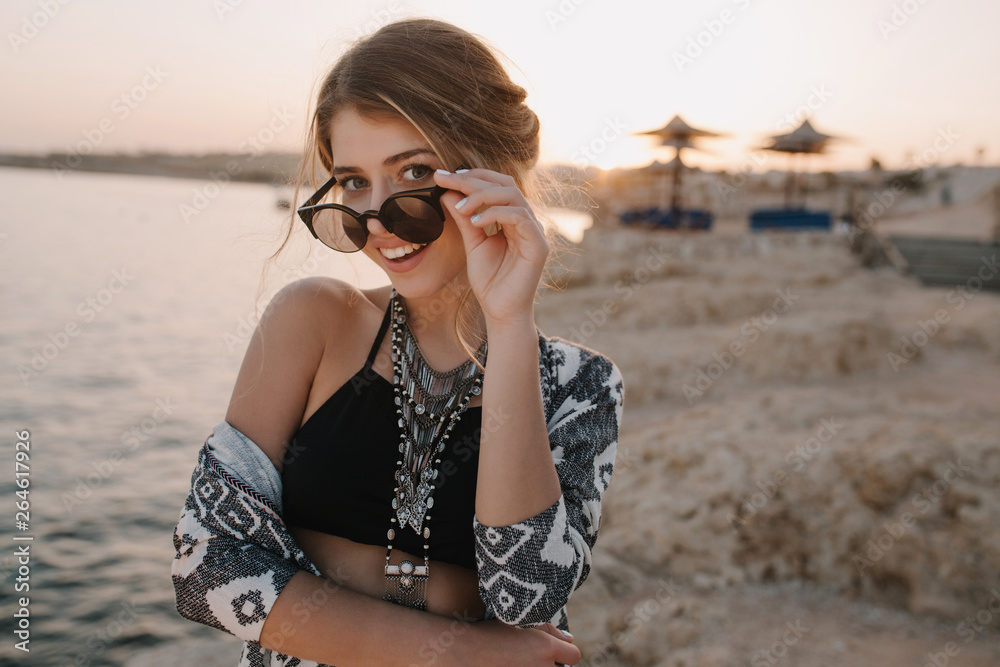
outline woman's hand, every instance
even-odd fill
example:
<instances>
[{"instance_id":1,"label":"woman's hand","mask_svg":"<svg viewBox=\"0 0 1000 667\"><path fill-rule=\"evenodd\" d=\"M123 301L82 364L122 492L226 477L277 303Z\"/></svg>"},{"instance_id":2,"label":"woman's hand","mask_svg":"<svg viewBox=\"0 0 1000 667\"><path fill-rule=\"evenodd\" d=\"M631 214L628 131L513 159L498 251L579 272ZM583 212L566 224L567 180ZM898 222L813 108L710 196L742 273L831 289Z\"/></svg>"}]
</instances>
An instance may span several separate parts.
<instances>
[{"instance_id":1,"label":"woman's hand","mask_svg":"<svg viewBox=\"0 0 1000 667\"><path fill-rule=\"evenodd\" d=\"M533 307L535 295L549 248L542 225L536 218L529 204L510 176L484 169L475 169L462 173L452 173L440 170L434 174L437 184L458 192L445 192L442 201L455 220L462 234L466 252L470 285L482 309L488 328L531 321L533 329ZM501 225L501 232L489 237L485 231L495 224Z\"/></svg>"},{"instance_id":2,"label":"woman's hand","mask_svg":"<svg viewBox=\"0 0 1000 667\"><path fill-rule=\"evenodd\" d=\"M572 644L573 638L567 635L550 623L534 628L524 629L506 625L497 620L477 622L469 626L470 632L466 634L463 642L455 644L457 651L449 657L454 658L464 667L471 665L489 667L500 665L507 667L551 667L555 665L576 665L582 658L580 650Z\"/></svg>"}]
</instances>

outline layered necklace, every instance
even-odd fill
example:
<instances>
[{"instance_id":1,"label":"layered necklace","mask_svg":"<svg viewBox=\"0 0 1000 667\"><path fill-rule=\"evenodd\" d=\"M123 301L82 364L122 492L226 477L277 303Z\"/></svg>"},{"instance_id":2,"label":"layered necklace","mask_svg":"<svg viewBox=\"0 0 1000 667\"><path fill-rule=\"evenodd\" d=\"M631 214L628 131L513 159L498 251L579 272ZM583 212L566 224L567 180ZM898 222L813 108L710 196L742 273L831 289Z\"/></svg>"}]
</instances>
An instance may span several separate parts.
<instances>
[{"instance_id":1,"label":"layered necklace","mask_svg":"<svg viewBox=\"0 0 1000 667\"><path fill-rule=\"evenodd\" d=\"M386 587L383 599L404 606L426 610L426 591L429 569L430 510L434 505L434 494L440 458L450 434L473 397L481 393L482 373L472 359L448 372L438 372L428 365L407 322L407 315L401 298L393 288L390 301L392 312L391 328L394 394L400 434L398 469L395 474L395 496L392 502L393 515L387 534L388 543L385 566ZM397 565L389 565L397 529L405 531L408 527L424 539L422 566L405 559ZM475 355L479 363L485 365L487 346L485 341Z\"/></svg>"}]
</instances>

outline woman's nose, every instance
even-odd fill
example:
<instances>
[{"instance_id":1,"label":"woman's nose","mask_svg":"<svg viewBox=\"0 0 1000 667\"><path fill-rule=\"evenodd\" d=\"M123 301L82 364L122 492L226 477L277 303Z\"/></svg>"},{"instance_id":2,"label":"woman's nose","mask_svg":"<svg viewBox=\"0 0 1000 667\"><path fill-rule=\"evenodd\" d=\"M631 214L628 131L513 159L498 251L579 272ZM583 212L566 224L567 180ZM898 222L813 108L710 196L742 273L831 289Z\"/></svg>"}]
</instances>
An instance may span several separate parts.
<instances>
[{"instance_id":1,"label":"woman's nose","mask_svg":"<svg viewBox=\"0 0 1000 667\"><path fill-rule=\"evenodd\" d=\"M382 224L378 217L373 217L368 218L366 223L368 227L369 234L376 236L388 236L390 233Z\"/></svg>"},{"instance_id":2,"label":"woman's nose","mask_svg":"<svg viewBox=\"0 0 1000 667\"><path fill-rule=\"evenodd\" d=\"M369 210L376 212L380 211L383 203L392 193L391 189L385 188L373 187L372 192L372 198L370 202L371 207ZM378 236L382 236L392 234L384 226L381 220L376 216L368 218L367 222L369 234Z\"/></svg>"}]
</instances>

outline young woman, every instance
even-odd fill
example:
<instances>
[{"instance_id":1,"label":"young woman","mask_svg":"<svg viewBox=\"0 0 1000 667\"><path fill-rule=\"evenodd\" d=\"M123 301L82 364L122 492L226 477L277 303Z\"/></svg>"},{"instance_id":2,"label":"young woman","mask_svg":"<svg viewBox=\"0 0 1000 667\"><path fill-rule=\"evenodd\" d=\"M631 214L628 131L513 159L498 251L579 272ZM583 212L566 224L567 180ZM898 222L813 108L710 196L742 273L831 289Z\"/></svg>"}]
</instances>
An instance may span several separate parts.
<instances>
[{"instance_id":1,"label":"young woman","mask_svg":"<svg viewBox=\"0 0 1000 667\"><path fill-rule=\"evenodd\" d=\"M601 502L614 462L623 398L622 378L611 360L593 351L541 333L534 324L533 303L550 246L527 198L538 153L538 120L491 51L469 33L435 20L408 20L387 26L355 45L332 69L321 87L311 127L306 169L319 162L328 180L297 211L316 239L339 252L362 252L387 272L391 285L364 291L328 277L298 281L280 291L261 318L236 382L228 412L200 451L189 496L173 536L177 554L172 569L178 611L185 617L229 632L247 641L240 665L574 665L581 657L567 630L566 601L588 574L599 527Z\"/></svg>"}]
</instances>

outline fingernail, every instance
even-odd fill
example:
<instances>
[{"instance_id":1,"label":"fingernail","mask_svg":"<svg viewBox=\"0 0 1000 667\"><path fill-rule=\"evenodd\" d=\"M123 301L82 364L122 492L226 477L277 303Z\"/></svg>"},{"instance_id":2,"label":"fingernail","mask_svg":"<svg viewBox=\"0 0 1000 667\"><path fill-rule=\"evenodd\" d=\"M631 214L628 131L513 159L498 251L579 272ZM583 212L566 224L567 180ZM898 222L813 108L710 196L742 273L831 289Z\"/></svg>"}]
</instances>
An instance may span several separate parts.
<instances>
[{"instance_id":1,"label":"fingernail","mask_svg":"<svg viewBox=\"0 0 1000 667\"><path fill-rule=\"evenodd\" d=\"M461 174L466 173L470 170L468 169L460 169L455 172L457 174Z\"/></svg>"},{"instance_id":2,"label":"fingernail","mask_svg":"<svg viewBox=\"0 0 1000 667\"><path fill-rule=\"evenodd\" d=\"M451 172L441 169L436 169L437 173L448 175L452 174L451 173Z\"/></svg>"},{"instance_id":3,"label":"fingernail","mask_svg":"<svg viewBox=\"0 0 1000 667\"><path fill-rule=\"evenodd\" d=\"M572 638L573 638L573 635L569 632L565 630L562 630L562 633L566 636Z\"/></svg>"},{"instance_id":4,"label":"fingernail","mask_svg":"<svg viewBox=\"0 0 1000 667\"><path fill-rule=\"evenodd\" d=\"M474 224L478 222L481 218L481 214L476 214L470 218L470 222Z\"/></svg>"},{"instance_id":5,"label":"fingernail","mask_svg":"<svg viewBox=\"0 0 1000 667\"><path fill-rule=\"evenodd\" d=\"M455 208L460 210L467 202L467 197L459 201L455 206Z\"/></svg>"}]
</instances>

